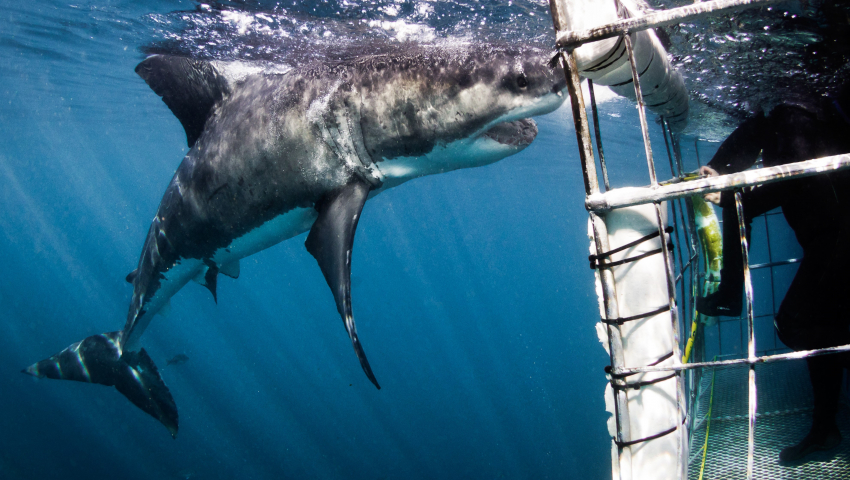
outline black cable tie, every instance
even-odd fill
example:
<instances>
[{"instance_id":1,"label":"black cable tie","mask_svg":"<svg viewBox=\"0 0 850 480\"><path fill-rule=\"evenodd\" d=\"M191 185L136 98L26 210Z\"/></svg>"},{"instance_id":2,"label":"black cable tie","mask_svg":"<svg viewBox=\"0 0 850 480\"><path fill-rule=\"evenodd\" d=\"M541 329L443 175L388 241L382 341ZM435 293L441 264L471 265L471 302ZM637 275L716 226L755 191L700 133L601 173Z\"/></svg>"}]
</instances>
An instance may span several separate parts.
<instances>
[{"instance_id":1,"label":"black cable tie","mask_svg":"<svg viewBox=\"0 0 850 480\"><path fill-rule=\"evenodd\" d=\"M640 439L623 442L620 442L613 438L614 443L620 448L626 447L640 443L656 439L667 435L677 430L679 426L674 426L674 427L654 435Z\"/></svg>"},{"instance_id":2,"label":"black cable tie","mask_svg":"<svg viewBox=\"0 0 850 480\"><path fill-rule=\"evenodd\" d=\"M621 251L644 242L652 239L659 236L658 230L656 231L627 244L626 244L609 251L594 255L589 255L589 259L591 262L602 257L607 257L613 254ZM673 232L673 226L667 226L664 231L669 234Z\"/></svg>"},{"instance_id":3,"label":"black cable tie","mask_svg":"<svg viewBox=\"0 0 850 480\"><path fill-rule=\"evenodd\" d=\"M613 319L602 319L601 322L611 326L616 325L621 326L626 322L640 319L652 316L661 313L670 309L670 305L669 304L658 308L652 311L628 317L619 318Z\"/></svg>"},{"instance_id":4,"label":"black cable tie","mask_svg":"<svg viewBox=\"0 0 850 480\"><path fill-rule=\"evenodd\" d=\"M660 248L632 257L627 258L617 261L603 264L601 258L593 258L593 255L590 256L590 269L603 268L608 268L639 260L662 252L664 248ZM670 240L667 244L667 248L671 250L674 248L674 243ZM608 254L616 252L612 251Z\"/></svg>"},{"instance_id":5,"label":"black cable tie","mask_svg":"<svg viewBox=\"0 0 850 480\"><path fill-rule=\"evenodd\" d=\"M623 374L612 374L612 368L610 365L604 367L605 373L610 375L614 378L618 379L627 377L641 372L634 372ZM646 366L655 366L666 360L670 358L674 355L674 351L672 351Z\"/></svg>"}]
</instances>

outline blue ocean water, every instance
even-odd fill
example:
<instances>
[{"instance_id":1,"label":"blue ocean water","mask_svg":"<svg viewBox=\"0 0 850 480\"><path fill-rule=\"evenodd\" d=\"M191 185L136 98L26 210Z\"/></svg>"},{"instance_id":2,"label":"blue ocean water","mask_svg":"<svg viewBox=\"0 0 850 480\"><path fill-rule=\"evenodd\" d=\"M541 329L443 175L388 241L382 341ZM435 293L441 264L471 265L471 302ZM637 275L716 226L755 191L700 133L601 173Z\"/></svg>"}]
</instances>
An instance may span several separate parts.
<instances>
[{"instance_id":1,"label":"blue ocean water","mask_svg":"<svg viewBox=\"0 0 850 480\"><path fill-rule=\"evenodd\" d=\"M290 5L234 2L221 3L35 0L27 3L2 1L0 44L0 313L0 478L245 479L285 478L418 479L610 478L610 446L603 400L605 354L593 331L599 312L587 258L588 246L584 190L570 111L565 107L539 120L540 135L529 149L491 166L422 178L369 200L360 220L353 253L353 300L360 336L383 390L376 391L363 374L340 322L326 283L299 236L244 260L240 279L220 278L216 305L206 289L191 283L173 299L170 316L154 319L142 342L161 369L174 354L184 353L190 360L162 371L180 410L180 434L173 441L164 428L109 387L35 379L18 371L84 337L122 328L132 290L123 277L133 269L162 193L187 149L184 132L169 110L132 70L148 51L172 51L210 56L286 60L287 55L325 56L355 40L400 41L406 36L551 43L551 24L545 2L459 3L294 2ZM613 99L602 106L607 155L619 163L611 178L618 186L647 184L646 165L634 107ZM663 160L661 130L653 124L653 142ZM717 145L702 144L703 163ZM685 158L695 166L693 150Z\"/></svg>"}]
</instances>

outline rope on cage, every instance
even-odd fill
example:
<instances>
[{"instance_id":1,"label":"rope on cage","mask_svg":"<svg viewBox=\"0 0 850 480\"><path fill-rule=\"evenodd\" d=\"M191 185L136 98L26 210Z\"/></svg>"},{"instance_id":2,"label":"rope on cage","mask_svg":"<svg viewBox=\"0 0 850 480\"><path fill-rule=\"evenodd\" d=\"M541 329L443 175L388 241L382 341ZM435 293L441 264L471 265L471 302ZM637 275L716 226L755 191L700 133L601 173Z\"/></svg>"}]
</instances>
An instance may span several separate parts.
<instances>
[{"instance_id":1,"label":"rope on cage","mask_svg":"<svg viewBox=\"0 0 850 480\"><path fill-rule=\"evenodd\" d=\"M713 397L715 381L716 370L712 370L712 378L708 412L707 415L705 440L702 449L703 453L698 480L703 480L706 459L712 412L713 402ZM712 359L715 361L717 357L716 356Z\"/></svg>"}]
</instances>

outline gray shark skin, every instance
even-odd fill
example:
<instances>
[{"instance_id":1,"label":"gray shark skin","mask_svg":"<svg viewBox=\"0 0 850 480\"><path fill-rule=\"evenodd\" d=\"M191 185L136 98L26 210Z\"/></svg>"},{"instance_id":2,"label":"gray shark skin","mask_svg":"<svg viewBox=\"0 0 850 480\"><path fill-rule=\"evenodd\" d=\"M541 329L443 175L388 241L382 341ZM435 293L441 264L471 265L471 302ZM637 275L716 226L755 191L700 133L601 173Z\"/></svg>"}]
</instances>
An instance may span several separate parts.
<instances>
[{"instance_id":1,"label":"gray shark skin","mask_svg":"<svg viewBox=\"0 0 850 480\"><path fill-rule=\"evenodd\" d=\"M309 230L305 246L322 270L357 356L367 377L380 389L359 340L352 313L350 273L353 238L365 200L419 176L490 164L522 150L534 140L538 129L530 117L554 111L563 102L564 72L547 66L548 55L536 49L488 45L468 45L449 48L406 46L398 53L360 57L349 61L312 64L278 74L240 64L155 55L141 62L135 70L183 123L190 149L167 188L148 233L137 268L126 277L134 289L124 330L92 336L24 370L34 376L76 380L115 386L139 407L162 422L176 438L178 414L171 395L147 354L139 346L139 338L151 320L184 285L193 279L207 287L215 298L218 273L238 278L240 259Z\"/></svg>"}]
</instances>

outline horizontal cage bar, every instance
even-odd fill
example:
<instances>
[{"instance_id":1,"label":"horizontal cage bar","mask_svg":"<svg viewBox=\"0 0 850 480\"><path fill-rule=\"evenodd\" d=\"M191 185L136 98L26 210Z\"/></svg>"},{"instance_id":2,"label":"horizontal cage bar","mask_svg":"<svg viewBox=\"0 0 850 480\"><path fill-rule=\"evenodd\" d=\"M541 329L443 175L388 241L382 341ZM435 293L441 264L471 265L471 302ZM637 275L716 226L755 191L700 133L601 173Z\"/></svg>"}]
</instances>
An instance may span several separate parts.
<instances>
[{"instance_id":1,"label":"horizontal cage bar","mask_svg":"<svg viewBox=\"0 0 850 480\"><path fill-rule=\"evenodd\" d=\"M681 7L633 18L625 19L590 29L579 31L559 31L556 38L556 47L561 49L570 50L574 49L585 43L597 41L618 36L626 32L632 32L662 26L674 24L701 16L711 14L724 13L728 11L778 3L781 0L714 0Z\"/></svg>"}]
</instances>

